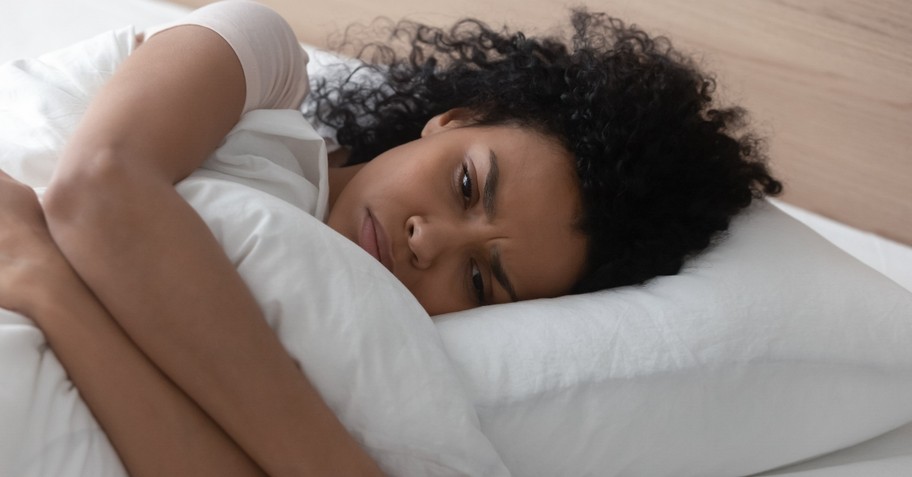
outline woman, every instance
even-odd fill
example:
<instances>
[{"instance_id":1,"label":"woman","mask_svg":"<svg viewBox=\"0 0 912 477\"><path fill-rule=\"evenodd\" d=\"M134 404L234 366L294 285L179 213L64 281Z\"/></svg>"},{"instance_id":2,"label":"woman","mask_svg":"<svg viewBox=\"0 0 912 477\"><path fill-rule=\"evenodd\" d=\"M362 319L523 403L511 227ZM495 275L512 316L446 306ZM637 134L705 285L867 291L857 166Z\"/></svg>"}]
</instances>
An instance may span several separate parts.
<instances>
[{"instance_id":1,"label":"woman","mask_svg":"<svg viewBox=\"0 0 912 477\"><path fill-rule=\"evenodd\" d=\"M572 49L555 40L531 40L465 21L448 34L418 25L402 25L413 34L406 59L384 58L383 85L321 85L314 94L316 115L337 129L347 165L331 173L328 224L378 258L432 314L475 306L619 286L678 271L685 257L702 249L754 195L779 191L750 137L735 137L740 111L712 105L712 83L664 43L612 20L582 13L575 16ZM279 344L244 285L200 219L172 187L200 165L245 110L255 107L293 107L303 94L300 51L290 47L273 69L258 64L294 41L286 24L261 6L230 4L213 7L242 27L241 37L225 33L218 24L177 26L152 36L130 56L95 100L65 150L41 210L30 192L5 179L0 189L4 203L0 249L5 256L0 304L36 319L132 474L374 475L380 472L342 427ZM96 369L82 342L91 342L117 369ZM264 46L253 39L277 31L286 39Z\"/></svg>"}]
</instances>

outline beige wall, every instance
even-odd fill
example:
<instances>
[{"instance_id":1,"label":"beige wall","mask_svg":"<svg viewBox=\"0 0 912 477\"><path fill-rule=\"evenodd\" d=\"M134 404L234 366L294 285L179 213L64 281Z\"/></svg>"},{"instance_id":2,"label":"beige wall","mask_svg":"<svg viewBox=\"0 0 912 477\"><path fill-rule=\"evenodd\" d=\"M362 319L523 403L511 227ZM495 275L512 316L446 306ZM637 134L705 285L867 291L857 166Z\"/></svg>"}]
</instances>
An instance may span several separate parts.
<instances>
[{"instance_id":1,"label":"beige wall","mask_svg":"<svg viewBox=\"0 0 912 477\"><path fill-rule=\"evenodd\" d=\"M785 200L830 217L912 245L912 2L905 0L808 0L758 1L700 0L591 0L586 2L591 10L606 11L653 32L669 35L680 48L697 55L709 70L717 72L724 97L748 106L759 131L770 138L770 151L775 169L788 184ZM371 0L339 0L320 2L293 0L261 0L284 14L304 42L324 46L327 36L354 21L367 22L378 16L408 17L442 25L464 15L476 16L495 24L505 23L535 31L544 31L567 18L565 5L547 0L397 0L390 2ZM201 6L207 0L184 0L178 3Z\"/></svg>"}]
</instances>

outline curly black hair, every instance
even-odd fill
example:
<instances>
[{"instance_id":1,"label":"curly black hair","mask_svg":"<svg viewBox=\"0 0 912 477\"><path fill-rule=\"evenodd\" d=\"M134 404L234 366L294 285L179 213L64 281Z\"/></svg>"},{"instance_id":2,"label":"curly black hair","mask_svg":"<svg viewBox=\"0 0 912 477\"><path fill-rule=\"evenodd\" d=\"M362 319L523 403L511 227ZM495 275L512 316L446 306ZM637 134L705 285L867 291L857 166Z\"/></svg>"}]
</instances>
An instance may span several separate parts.
<instances>
[{"instance_id":1,"label":"curly black hair","mask_svg":"<svg viewBox=\"0 0 912 477\"><path fill-rule=\"evenodd\" d=\"M468 108L479 125L507 124L528 127L558 140L575 158L575 168L580 182L583 210L577 225L589 238L587 271L573 291L577 293L643 282L655 276L676 274L688 257L710 245L717 235L728 228L731 218L758 196L780 193L782 186L770 173L760 139L744 130L744 110L738 107L720 107L713 102L714 78L704 73L664 37L653 37L608 15L575 10L571 13L572 35L566 41L556 37L533 38L505 29L498 31L475 19L466 19L445 30L404 20L392 26L389 39L361 47L358 57L365 62L338 81L319 79L314 87L312 110L320 121L336 129L338 142L350 149L349 165L366 161L389 149L418 138L427 119L453 108Z\"/></svg>"}]
</instances>

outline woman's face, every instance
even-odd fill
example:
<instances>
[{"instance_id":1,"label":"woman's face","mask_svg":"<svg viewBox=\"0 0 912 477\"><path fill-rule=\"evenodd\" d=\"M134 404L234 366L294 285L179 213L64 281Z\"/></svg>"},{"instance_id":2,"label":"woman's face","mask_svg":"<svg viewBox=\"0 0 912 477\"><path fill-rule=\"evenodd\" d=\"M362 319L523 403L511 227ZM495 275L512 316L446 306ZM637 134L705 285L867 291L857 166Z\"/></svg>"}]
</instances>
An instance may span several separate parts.
<instances>
[{"instance_id":1,"label":"woman's face","mask_svg":"<svg viewBox=\"0 0 912 477\"><path fill-rule=\"evenodd\" d=\"M470 126L463 120L464 110L453 110L430 120L419 139L387 151L361 167L340 192L330 212L327 224L376 257L410 290L431 316L482 305L565 295L583 274L588 239L573 226L582 208L571 154L554 141L533 131L513 126Z\"/></svg>"}]
</instances>

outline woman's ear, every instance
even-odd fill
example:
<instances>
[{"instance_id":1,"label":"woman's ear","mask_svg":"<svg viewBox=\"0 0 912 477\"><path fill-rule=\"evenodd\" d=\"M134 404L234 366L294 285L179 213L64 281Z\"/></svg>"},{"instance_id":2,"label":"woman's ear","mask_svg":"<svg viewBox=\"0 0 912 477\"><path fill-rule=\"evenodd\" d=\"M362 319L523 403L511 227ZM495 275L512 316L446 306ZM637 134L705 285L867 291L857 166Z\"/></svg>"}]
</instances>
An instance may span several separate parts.
<instances>
[{"instance_id":1,"label":"woman's ear","mask_svg":"<svg viewBox=\"0 0 912 477\"><path fill-rule=\"evenodd\" d=\"M454 108L433 117L426 123L421 133L421 137L425 137L432 134L448 129L465 126L474 122L475 115L467 108Z\"/></svg>"}]
</instances>

